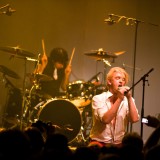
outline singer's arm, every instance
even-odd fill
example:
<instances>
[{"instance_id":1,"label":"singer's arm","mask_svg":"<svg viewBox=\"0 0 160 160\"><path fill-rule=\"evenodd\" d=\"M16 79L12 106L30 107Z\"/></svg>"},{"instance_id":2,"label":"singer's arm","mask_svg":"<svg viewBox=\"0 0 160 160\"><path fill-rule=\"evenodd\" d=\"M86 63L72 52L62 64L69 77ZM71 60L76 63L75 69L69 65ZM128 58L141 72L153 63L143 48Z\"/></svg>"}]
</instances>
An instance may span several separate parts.
<instances>
[{"instance_id":1,"label":"singer's arm","mask_svg":"<svg viewBox=\"0 0 160 160\"><path fill-rule=\"evenodd\" d=\"M139 116L138 111L135 104L134 100L131 95L131 92L129 91L130 92L126 92L126 96L128 101L129 111L129 117L131 122L134 123L138 121L139 121Z\"/></svg>"}]
</instances>

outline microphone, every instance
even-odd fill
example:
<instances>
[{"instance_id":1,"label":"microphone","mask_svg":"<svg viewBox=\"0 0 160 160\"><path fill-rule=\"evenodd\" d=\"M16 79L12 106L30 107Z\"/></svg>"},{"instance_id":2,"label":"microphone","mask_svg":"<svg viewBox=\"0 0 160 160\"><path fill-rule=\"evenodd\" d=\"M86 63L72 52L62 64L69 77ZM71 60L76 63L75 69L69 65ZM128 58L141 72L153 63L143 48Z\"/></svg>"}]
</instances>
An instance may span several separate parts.
<instances>
[{"instance_id":1,"label":"microphone","mask_svg":"<svg viewBox=\"0 0 160 160\"><path fill-rule=\"evenodd\" d=\"M109 15L109 18L104 20L104 22L110 25L114 25L112 24L116 23L116 21L112 19L112 15L113 14Z\"/></svg>"},{"instance_id":2,"label":"microphone","mask_svg":"<svg viewBox=\"0 0 160 160\"><path fill-rule=\"evenodd\" d=\"M103 72L98 72L98 73L88 80L88 82L90 82L95 79L97 80L95 81L99 81L99 79L98 75Z\"/></svg>"},{"instance_id":3,"label":"microphone","mask_svg":"<svg viewBox=\"0 0 160 160\"><path fill-rule=\"evenodd\" d=\"M16 10L11 8L12 7L8 6L6 11L5 11L2 13L8 15L6 16L11 16L12 14L12 13L16 12Z\"/></svg>"}]
</instances>

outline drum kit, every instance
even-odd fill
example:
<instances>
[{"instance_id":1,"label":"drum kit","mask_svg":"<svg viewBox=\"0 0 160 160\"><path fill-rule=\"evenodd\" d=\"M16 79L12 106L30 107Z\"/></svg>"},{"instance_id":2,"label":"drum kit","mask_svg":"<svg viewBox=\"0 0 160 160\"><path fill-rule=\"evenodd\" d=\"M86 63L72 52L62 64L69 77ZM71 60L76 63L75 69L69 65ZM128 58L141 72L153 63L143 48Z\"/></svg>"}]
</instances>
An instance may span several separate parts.
<instances>
[{"instance_id":1,"label":"drum kit","mask_svg":"<svg viewBox=\"0 0 160 160\"><path fill-rule=\"evenodd\" d=\"M86 82L79 80L73 82L68 84L66 94L64 97L52 97L44 93L43 92L40 87L40 83L43 81L49 81L53 78L43 74L29 74L29 76L33 81L31 88L23 94L20 101L20 110L19 114L20 118L17 122L21 123L17 125L22 125L26 126L37 121L37 120L41 120L45 122L51 122L64 130L64 134L68 137L69 142L72 142L80 136L82 141L85 142L87 137L85 137L84 132L83 122L85 121L83 116L85 108L89 106L91 112L90 100L88 104L87 100L92 98L96 93L96 88L94 84L90 82ZM10 53L11 57L16 57L26 59L31 59L35 56L34 54L22 49L19 47L0 47L0 50L5 52ZM113 54L109 54L101 49L97 51L92 51L89 53L85 53L85 55L94 58L103 60L104 59L115 59L120 54L124 53L124 51ZM7 82L7 86L11 86L11 88L16 88L12 83L7 77L7 76L11 77L15 79L20 79L19 75L10 69L0 64L0 71ZM39 99L37 103L32 103L33 99L35 99L35 95ZM9 117L3 118L10 123ZM105 89L105 85L103 85L103 92ZM39 60L33 59L35 62ZM12 111L15 109L13 108L10 110ZM14 107L13 105L9 107ZM89 122L89 127L91 124Z\"/></svg>"}]
</instances>

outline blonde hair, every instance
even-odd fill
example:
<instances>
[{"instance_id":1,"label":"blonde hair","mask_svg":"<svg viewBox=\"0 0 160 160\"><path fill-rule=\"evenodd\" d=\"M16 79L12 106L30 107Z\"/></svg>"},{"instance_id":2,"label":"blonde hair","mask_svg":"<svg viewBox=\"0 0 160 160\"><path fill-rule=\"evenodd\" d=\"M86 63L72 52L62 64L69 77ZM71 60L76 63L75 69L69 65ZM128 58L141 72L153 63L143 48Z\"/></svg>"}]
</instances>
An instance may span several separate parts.
<instances>
[{"instance_id":1,"label":"blonde hair","mask_svg":"<svg viewBox=\"0 0 160 160\"><path fill-rule=\"evenodd\" d=\"M128 74L123 68L119 67L115 67L111 68L106 76L107 82L107 87L108 85L108 80L111 80L112 77L114 72L119 72L124 74L125 78L125 84L127 84L129 80L129 75Z\"/></svg>"}]
</instances>

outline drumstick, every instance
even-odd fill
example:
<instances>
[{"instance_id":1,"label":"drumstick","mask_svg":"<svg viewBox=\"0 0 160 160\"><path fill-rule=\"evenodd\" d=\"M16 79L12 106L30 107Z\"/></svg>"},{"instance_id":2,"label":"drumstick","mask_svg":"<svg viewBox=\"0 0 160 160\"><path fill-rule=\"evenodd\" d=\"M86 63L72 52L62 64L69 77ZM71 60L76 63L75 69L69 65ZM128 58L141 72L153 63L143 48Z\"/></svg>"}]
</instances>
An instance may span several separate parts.
<instances>
[{"instance_id":1,"label":"drumstick","mask_svg":"<svg viewBox=\"0 0 160 160\"><path fill-rule=\"evenodd\" d=\"M46 54L45 49L44 40L42 38L42 44L43 54Z\"/></svg>"},{"instance_id":2,"label":"drumstick","mask_svg":"<svg viewBox=\"0 0 160 160\"><path fill-rule=\"evenodd\" d=\"M71 65L71 64L75 50L75 48L73 48L72 53L70 58L69 65Z\"/></svg>"}]
</instances>

